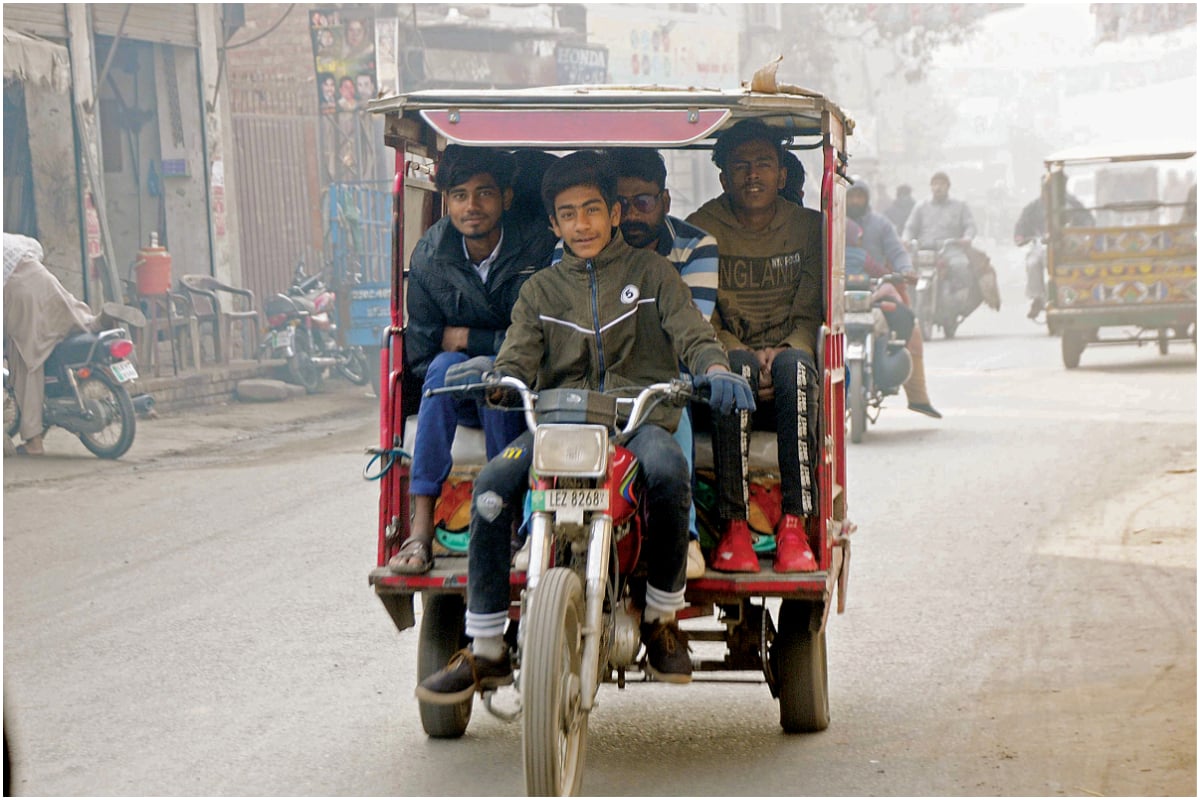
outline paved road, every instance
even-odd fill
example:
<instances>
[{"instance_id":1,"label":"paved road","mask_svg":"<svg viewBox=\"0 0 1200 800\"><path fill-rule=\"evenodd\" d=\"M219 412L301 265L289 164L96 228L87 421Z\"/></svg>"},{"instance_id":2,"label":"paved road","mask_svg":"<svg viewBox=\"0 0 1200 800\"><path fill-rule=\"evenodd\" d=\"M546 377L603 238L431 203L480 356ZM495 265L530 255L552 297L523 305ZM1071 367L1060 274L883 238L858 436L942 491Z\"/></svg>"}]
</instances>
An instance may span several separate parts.
<instances>
[{"instance_id":1,"label":"paved road","mask_svg":"<svg viewBox=\"0 0 1200 800\"><path fill-rule=\"evenodd\" d=\"M964 324L957 340L929 343L930 383L942 422L911 414L893 399L863 443L850 449L850 515L858 524L847 614L831 619L828 638L832 724L823 734L788 737L779 731L775 706L763 684L604 687L592 724L585 793L613 795L1122 795L1195 793L1196 707L1196 361L1189 347L1162 358L1150 348L1089 350L1075 372L1062 369L1056 341L1023 318L1015 256L1002 281L1008 304L1000 315L983 309ZM4 690L19 793L45 795L522 795L519 732L478 710L465 738L453 743L424 738L412 699L416 636L397 633L365 582L374 557L374 485L361 480L362 448L375 440L375 410L358 389L337 396L145 423L130 455L114 466L57 442L68 455L41 462L8 458L4 464Z\"/></svg>"}]
</instances>

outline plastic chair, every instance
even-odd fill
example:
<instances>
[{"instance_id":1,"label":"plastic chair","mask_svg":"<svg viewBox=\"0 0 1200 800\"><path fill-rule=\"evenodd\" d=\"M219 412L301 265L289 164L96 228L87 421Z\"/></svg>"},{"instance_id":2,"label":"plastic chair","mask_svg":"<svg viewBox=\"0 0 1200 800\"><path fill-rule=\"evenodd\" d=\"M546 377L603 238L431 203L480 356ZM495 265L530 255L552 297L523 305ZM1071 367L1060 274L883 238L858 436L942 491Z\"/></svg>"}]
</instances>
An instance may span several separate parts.
<instances>
[{"instance_id":1,"label":"plastic chair","mask_svg":"<svg viewBox=\"0 0 1200 800\"><path fill-rule=\"evenodd\" d=\"M260 335L260 321L259 312L255 306L253 293L249 290L229 286L210 276L198 275L184 275L179 280L191 302L192 309L199 326L208 325L213 339L215 360L223 364L229 364L233 326L237 323L248 325L254 345L243 350L243 357L252 357L257 353ZM243 345L248 340L244 336Z\"/></svg>"}]
</instances>

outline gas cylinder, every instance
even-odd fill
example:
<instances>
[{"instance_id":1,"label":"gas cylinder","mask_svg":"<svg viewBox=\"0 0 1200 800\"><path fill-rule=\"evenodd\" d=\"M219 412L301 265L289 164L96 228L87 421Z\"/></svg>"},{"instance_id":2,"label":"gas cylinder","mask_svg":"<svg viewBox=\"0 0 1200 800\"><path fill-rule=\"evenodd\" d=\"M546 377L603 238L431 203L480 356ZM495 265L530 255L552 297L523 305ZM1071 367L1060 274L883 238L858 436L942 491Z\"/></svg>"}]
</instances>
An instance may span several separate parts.
<instances>
[{"instance_id":1,"label":"gas cylinder","mask_svg":"<svg viewBox=\"0 0 1200 800\"><path fill-rule=\"evenodd\" d=\"M172 257L166 249L158 245L158 232L151 232L149 246L140 249L135 263L137 292L142 295L158 295L170 293L172 279Z\"/></svg>"}]
</instances>

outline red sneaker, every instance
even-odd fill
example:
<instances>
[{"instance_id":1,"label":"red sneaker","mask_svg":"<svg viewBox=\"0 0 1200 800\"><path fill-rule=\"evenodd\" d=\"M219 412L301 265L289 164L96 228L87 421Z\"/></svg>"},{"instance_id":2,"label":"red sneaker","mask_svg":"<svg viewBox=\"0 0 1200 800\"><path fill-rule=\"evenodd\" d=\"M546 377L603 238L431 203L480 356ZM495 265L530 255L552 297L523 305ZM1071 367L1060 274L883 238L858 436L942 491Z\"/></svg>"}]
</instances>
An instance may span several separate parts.
<instances>
[{"instance_id":1,"label":"red sneaker","mask_svg":"<svg viewBox=\"0 0 1200 800\"><path fill-rule=\"evenodd\" d=\"M818 570L818 564L808 541L803 518L785 513L777 530L776 541L776 555L773 570L778 573L809 572Z\"/></svg>"},{"instance_id":2,"label":"red sneaker","mask_svg":"<svg viewBox=\"0 0 1200 800\"><path fill-rule=\"evenodd\" d=\"M758 573L760 569L757 557L753 549L750 530L746 520L731 520L720 542L713 552L711 565L714 570L725 572L745 572Z\"/></svg>"}]
</instances>

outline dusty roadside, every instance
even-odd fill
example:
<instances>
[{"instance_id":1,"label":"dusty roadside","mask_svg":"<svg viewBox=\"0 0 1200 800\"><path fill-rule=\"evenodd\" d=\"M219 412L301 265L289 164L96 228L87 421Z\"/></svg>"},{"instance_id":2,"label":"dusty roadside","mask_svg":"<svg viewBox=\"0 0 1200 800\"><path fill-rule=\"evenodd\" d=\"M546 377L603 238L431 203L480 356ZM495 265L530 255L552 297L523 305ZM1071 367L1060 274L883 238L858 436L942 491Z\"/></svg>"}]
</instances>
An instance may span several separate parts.
<instances>
[{"instance_id":1,"label":"dusty roadside","mask_svg":"<svg viewBox=\"0 0 1200 800\"><path fill-rule=\"evenodd\" d=\"M52 480L70 479L123 470L142 470L183 458L192 459L206 455L227 454L231 448L252 452L268 447L282 435L332 423L356 425L375 421L378 417L378 401L368 387L355 386L343 380L328 380L321 392L278 402L245 402L231 399L228 403L166 413L152 419L138 418L136 439L129 452L117 462L101 461L87 452L75 437L59 429L52 429L46 436L46 456L36 457L6 455L2 466L5 488ZM375 444L376 433L362 441L364 448Z\"/></svg>"}]
</instances>

